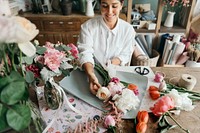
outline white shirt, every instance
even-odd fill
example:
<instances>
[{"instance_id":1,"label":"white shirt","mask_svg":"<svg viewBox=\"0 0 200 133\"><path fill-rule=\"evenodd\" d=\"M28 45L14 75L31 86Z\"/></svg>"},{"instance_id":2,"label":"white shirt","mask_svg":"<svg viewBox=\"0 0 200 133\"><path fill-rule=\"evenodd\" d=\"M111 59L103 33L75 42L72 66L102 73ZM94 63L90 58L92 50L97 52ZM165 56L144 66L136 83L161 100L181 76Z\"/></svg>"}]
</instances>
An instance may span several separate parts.
<instances>
[{"instance_id":1,"label":"white shirt","mask_svg":"<svg viewBox=\"0 0 200 133\"><path fill-rule=\"evenodd\" d=\"M127 22L121 19L118 19L118 21L114 29L110 30L105 23L102 17L103 16L98 16L87 21L83 24L81 26L81 32L77 43L80 54L80 61L81 65L87 62L91 62L94 66L94 62L93 55L102 65L106 65L106 63L114 57L118 57L121 61L121 65L124 65L130 62L132 54L134 49L135 35L135 31L131 25Z\"/></svg>"}]
</instances>

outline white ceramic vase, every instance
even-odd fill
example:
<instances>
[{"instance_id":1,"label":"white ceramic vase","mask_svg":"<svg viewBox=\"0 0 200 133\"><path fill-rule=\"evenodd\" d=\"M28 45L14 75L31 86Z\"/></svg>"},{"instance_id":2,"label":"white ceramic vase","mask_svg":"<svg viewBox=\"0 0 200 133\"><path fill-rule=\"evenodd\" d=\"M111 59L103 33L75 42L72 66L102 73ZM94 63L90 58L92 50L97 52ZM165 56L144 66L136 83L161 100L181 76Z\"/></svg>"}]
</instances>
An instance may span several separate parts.
<instances>
[{"instance_id":1,"label":"white ceramic vase","mask_svg":"<svg viewBox=\"0 0 200 133\"><path fill-rule=\"evenodd\" d=\"M187 60L186 64L184 65L187 67L200 67L200 63L198 63L195 61Z\"/></svg>"},{"instance_id":2,"label":"white ceramic vase","mask_svg":"<svg viewBox=\"0 0 200 133\"><path fill-rule=\"evenodd\" d=\"M168 14L166 19L164 23L165 28L166 27L170 27L168 28L173 27L174 18L175 12L168 11Z\"/></svg>"}]
</instances>

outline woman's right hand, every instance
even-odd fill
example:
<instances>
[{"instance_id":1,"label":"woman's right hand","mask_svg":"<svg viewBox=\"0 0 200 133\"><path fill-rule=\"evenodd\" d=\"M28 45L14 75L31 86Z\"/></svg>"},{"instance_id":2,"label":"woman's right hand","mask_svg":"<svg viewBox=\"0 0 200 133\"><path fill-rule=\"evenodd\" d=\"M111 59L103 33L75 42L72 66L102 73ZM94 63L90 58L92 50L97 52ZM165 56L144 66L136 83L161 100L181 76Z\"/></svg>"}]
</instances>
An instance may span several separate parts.
<instances>
[{"instance_id":1,"label":"woman's right hand","mask_svg":"<svg viewBox=\"0 0 200 133\"><path fill-rule=\"evenodd\" d=\"M94 69L92 64L88 62L86 63L84 63L83 66L87 75L89 79L89 84L91 93L95 95L96 95L96 94L98 90L101 86L99 83L97 78L95 74L94 73Z\"/></svg>"},{"instance_id":2,"label":"woman's right hand","mask_svg":"<svg viewBox=\"0 0 200 133\"><path fill-rule=\"evenodd\" d=\"M92 94L96 95L98 90L101 86L99 83L97 78L95 74L93 73L89 75L88 76L89 80L90 90Z\"/></svg>"}]
</instances>

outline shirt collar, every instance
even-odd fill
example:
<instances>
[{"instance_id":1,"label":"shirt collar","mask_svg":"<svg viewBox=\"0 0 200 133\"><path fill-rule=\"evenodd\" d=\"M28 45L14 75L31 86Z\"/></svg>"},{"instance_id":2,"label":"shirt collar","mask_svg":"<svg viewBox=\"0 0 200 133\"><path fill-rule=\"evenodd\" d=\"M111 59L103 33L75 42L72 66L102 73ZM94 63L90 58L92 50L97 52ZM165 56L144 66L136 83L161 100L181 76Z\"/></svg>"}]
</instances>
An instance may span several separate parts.
<instances>
[{"instance_id":1,"label":"shirt collar","mask_svg":"<svg viewBox=\"0 0 200 133\"><path fill-rule=\"evenodd\" d=\"M104 28L105 28L111 32L112 34L116 35L119 28L119 25L120 21L118 17L117 23L114 29L110 30L103 19L103 18L102 16L101 22Z\"/></svg>"}]
</instances>

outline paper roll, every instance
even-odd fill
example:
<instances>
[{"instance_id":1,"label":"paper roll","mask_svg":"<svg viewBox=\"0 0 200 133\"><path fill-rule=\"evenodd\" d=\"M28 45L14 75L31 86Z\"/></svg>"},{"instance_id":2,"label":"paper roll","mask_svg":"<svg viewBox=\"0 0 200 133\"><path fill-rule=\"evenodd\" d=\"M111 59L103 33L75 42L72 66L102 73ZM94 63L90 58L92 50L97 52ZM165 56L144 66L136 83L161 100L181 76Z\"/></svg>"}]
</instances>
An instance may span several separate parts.
<instances>
[{"instance_id":1,"label":"paper roll","mask_svg":"<svg viewBox=\"0 0 200 133\"><path fill-rule=\"evenodd\" d=\"M182 74L180 79L179 80L179 81L178 85L181 87L183 87L189 90L192 90L196 84L196 82L197 82L195 77L191 75L187 74Z\"/></svg>"},{"instance_id":2,"label":"paper roll","mask_svg":"<svg viewBox=\"0 0 200 133\"><path fill-rule=\"evenodd\" d=\"M179 42L174 52L174 56L172 58L172 65L176 65L175 64L177 61L179 57L183 52L185 48L185 45L181 42Z\"/></svg>"}]
</instances>

